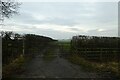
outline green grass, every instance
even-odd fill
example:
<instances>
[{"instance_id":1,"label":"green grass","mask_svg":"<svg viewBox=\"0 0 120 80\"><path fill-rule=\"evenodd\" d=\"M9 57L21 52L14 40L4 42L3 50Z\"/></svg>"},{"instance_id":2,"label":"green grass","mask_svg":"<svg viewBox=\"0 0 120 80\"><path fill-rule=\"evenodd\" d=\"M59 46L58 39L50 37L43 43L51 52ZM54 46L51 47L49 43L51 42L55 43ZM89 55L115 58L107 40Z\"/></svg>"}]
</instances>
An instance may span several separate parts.
<instances>
[{"instance_id":1,"label":"green grass","mask_svg":"<svg viewBox=\"0 0 120 80\"><path fill-rule=\"evenodd\" d=\"M24 69L23 64L24 66L25 61L26 61L23 55L20 56L7 65L4 65L3 68L3 75L2 73L3 77L10 77L15 74L17 73L21 73Z\"/></svg>"},{"instance_id":2,"label":"green grass","mask_svg":"<svg viewBox=\"0 0 120 80\"><path fill-rule=\"evenodd\" d=\"M60 47L62 50L62 51L67 52L65 51L69 52L71 48L71 46L70 41L65 42L67 41L63 42L65 41L59 41L58 43Z\"/></svg>"},{"instance_id":3,"label":"green grass","mask_svg":"<svg viewBox=\"0 0 120 80\"><path fill-rule=\"evenodd\" d=\"M67 59L71 62L75 64L80 65L83 69L88 71L91 72L91 71L94 72L104 72L109 71L110 72L115 76L120 76L120 72L118 70L118 63L117 62L113 62L103 63L91 62L87 60L85 60L85 59L80 57L76 54L69 56Z\"/></svg>"},{"instance_id":4,"label":"green grass","mask_svg":"<svg viewBox=\"0 0 120 80\"><path fill-rule=\"evenodd\" d=\"M54 48L50 48L47 50L46 51L43 55L43 57L44 61L48 62L53 60L55 57L54 55L56 54Z\"/></svg>"}]
</instances>

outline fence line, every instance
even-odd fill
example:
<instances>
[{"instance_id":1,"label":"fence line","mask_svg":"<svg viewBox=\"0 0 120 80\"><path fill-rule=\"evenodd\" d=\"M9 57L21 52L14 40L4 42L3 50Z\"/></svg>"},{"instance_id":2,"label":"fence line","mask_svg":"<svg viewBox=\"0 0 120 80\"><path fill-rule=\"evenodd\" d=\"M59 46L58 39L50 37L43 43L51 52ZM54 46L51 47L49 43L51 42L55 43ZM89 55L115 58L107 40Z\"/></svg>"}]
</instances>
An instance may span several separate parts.
<instances>
[{"instance_id":1,"label":"fence line","mask_svg":"<svg viewBox=\"0 0 120 80\"><path fill-rule=\"evenodd\" d=\"M117 62L117 57L119 53L118 41L120 41L120 38L116 37L105 37L89 36L85 36L79 35L81 36L73 36L72 40L71 41L71 46L73 53L75 53L82 57L86 58L87 59L92 60L107 61L111 61L116 60Z\"/></svg>"}]
</instances>

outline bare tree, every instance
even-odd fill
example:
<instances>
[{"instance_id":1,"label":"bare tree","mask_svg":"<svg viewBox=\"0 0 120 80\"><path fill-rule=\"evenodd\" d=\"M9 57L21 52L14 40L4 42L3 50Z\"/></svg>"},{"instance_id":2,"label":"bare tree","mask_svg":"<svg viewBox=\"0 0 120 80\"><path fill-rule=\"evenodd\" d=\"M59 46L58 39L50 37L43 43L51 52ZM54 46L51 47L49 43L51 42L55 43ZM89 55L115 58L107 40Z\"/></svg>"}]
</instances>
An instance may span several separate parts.
<instances>
[{"instance_id":1,"label":"bare tree","mask_svg":"<svg viewBox=\"0 0 120 80\"><path fill-rule=\"evenodd\" d=\"M18 9L21 3L11 0L0 0L0 19L4 18L3 19L5 18L3 17L10 18L13 14L17 14L18 13Z\"/></svg>"}]
</instances>

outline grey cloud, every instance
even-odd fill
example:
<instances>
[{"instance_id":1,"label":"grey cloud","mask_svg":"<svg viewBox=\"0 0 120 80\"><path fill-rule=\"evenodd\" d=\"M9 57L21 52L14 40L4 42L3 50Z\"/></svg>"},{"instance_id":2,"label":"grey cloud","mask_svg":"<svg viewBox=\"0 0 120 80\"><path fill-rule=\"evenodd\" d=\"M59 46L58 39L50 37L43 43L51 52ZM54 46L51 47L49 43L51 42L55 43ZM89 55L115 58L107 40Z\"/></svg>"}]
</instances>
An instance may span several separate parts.
<instances>
[{"instance_id":1,"label":"grey cloud","mask_svg":"<svg viewBox=\"0 0 120 80\"><path fill-rule=\"evenodd\" d=\"M115 30L117 29L110 29L103 31L98 31L98 29L93 29L95 30L89 30L86 34L86 35L90 35L93 36L91 35L98 36L116 36L117 38L118 34L116 33L119 33Z\"/></svg>"},{"instance_id":2,"label":"grey cloud","mask_svg":"<svg viewBox=\"0 0 120 80\"><path fill-rule=\"evenodd\" d=\"M117 4L115 3L97 3L93 4L89 3L51 3L47 2L49 3L24 3L23 10L23 12L21 12L21 15L15 18L15 19L24 23L24 22L27 23L37 24L44 23L53 23L63 25L67 25L84 24L99 23L103 24L108 23L115 22L117 19L116 13L118 13L114 11L117 11L117 6L116 8ZM44 16L48 16L49 17L45 20L38 20L33 17L34 12L35 13L39 13L38 15L39 17L39 14Z\"/></svg>"},{"instance_id":3,"label":"grey cloud","mask_svg":"<svg viewBox=\"0 0 120 80\"><path fill-rule=\"evenodd\" d=\"M23 3L20 9L21 9L20 14L19 16L15 16L12 20L17 24L9 24L12 23L11 20L6 20L8 25L15 26L19 29L23 29L23 31L19 31L19 32L23 32L41 34L51 36L57 38L67 38L73 35L79 34L94 35L113 35L115 36L117 32L115 28L117 27L115 27L117 24L117 3L108 3L110 2L104 3L48 3L34 3L25 2L27 3ZM78 32L79 33L65 33L67 32L62 33L58 31L52 30L52 28L48 30L38 29L34 26L32 25L47 24L49 23L52 24L62 25L66 26L65 25L70 27L69 29L71 29ZM74 26L75 25L82 25L86 26L90 28L91 26L91 29L86 33L81 32L79 29L71 27ZM46 16L46 18L44 19L36 19L33 15L35 14L39 16L40 15ZM97 28L108 29L108 30L101 32L97 31L96 27ZM62 35L65 34L65 36ZM28 24L30 25L25 25ZM108 27L110 26L111 28ZM12 26L11 29L13 28ZM92 28L94 27L95 29Z\"/></svg>"}]
</instances>

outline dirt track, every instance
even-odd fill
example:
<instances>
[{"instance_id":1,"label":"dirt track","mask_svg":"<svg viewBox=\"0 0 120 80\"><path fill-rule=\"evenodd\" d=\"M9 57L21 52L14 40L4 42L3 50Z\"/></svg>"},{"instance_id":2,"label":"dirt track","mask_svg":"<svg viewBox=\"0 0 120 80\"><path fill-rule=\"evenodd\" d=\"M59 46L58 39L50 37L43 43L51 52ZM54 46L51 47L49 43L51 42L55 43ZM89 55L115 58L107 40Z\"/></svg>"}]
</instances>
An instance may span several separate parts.
<instances>
[{"instance_id":1,"label":"dirt track","mask_svg":"<svg viewBox=\"0 0 120 80\"><path fill-rule=\"evenodd\" d=\"M104 76L96 73L91 73L82 69L80 66L70 63L69 61L61 57L59 57L59 54L61 54L59 48L55 48L53 52L55 52L53 53L55 54L50 56L52 57L54 56L54 58L49 60L45 59L44 59L43 55L44 56L43 54L39 55L38 55L34 58L28 63L25 66L25 71L20 75L16 75L17 79L18 77L21 78L101 78L101 76Z\"/></svg>"}]
</instances>

